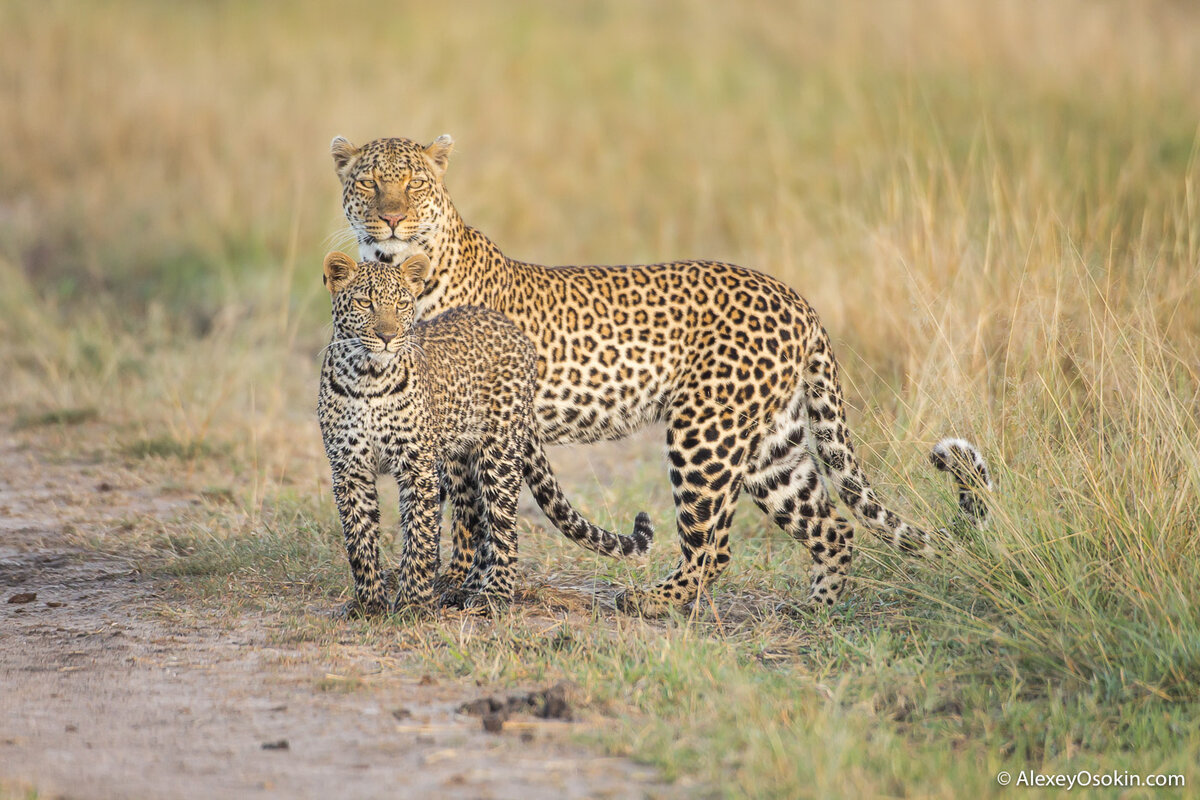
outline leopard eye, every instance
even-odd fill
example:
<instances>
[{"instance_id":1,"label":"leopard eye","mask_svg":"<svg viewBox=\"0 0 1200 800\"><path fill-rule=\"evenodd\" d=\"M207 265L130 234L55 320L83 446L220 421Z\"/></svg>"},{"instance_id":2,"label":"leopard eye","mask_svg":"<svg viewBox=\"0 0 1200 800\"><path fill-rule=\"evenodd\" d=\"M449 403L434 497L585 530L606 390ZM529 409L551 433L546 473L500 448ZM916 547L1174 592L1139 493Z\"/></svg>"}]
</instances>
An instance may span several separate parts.
<instances>
[{"instance_id":1,"label":"leopard eye","mask_svg":"<svg viewBox=\"0 0 1200 800\"><path fill-rule=\"evenodd\" d=\"M424 188L427 182L423 179L414 179L409 182L408 186L410 189L417 190Z\"/></svg>"},{"instance_id":2,"label":"leopard eye","mask_svg":"<svg viewBox=\"0 0 1200 800\"><path fill-rule=\"evenodd\" d=\"M360 308L366 310L371 308L372 304L370 299L366 297L354 297L354 303Z\"/></svg>"},{"instance_id":3,"label":"leopard eye","mask_svg":"<svg viewBox=\"0 0 1200 800\"><path fill-rule=\"evenodd\" d=\"M407 295L401 295L397 301L397 308L400 310L407 310L412 304L412 298Z\"/></svg>"},{"instance_id":4,"label":"leopard eye","mask_svg":"<svg viewBox=\"0 0 1200 800\"><path fill-rule=\"evenodd\" d=\"M363 189L368 190L372 190L376 187L376 182L371 179L363 179L357 181L358 186Z\"/></svg>"}]
</instances>

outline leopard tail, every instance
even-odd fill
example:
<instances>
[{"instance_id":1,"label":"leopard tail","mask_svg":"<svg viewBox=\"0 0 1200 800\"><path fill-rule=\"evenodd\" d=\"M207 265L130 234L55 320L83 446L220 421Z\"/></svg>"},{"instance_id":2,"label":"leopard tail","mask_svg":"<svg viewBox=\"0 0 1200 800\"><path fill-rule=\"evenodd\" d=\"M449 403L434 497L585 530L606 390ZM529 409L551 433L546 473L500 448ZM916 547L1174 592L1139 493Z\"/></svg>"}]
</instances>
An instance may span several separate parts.
<instances>
[{"instance_id":1,"label":"leopard tail","mask_svg":"<svg viewBox=\"0 0 1200 800\"><path fill-rule=\"evenodd\" d=\"M845 409L836 364L826 335L813 342L805 372L804 387L808 417L822 473L828 478L837 494L850 509L860 524L905 552L928 555L933 553L929 533L906 522L883 505L867 479L855 453L845 416ZM978 450L967 441L960 439L945 439L934 448L930 458L936 468L950 474L958 486L960 511L976 525L981 525L986 517L988 508L984 493L991 490L992 486L987 466Z\"/></svg>"},{"instance_id":2,"label":"leopard tail","mask_svg":"<svg viewBox=\"0 0 1200 800\"><path fill-rule=\"evenodd\" d=\"M649 516L645 511L637 514L632 534L620 535L595 525L582 516L567 499L553 472L541 443L534 437L528 445L525 471L525 479L538 505L550 521L569 539L589 550L612 557L624 557L645 554L653 540L654 530Z\"/></svg>"}]
</instances>

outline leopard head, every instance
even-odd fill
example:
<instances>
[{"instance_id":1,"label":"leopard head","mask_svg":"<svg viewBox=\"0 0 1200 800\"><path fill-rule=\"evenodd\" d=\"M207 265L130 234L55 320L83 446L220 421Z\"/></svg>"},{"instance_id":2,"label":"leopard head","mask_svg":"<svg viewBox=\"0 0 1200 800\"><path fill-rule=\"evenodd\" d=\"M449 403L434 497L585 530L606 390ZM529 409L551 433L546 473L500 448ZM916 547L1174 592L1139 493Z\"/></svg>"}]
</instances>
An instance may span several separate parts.
<instances>
[{"instance_id":1,"label":"leopard head","mask_svg":"<svg viewBox=\"0 0 1200 800\"><path fill-rule=\"evenodd\" d=\"M385 360L399 352L408 344L414 320L415 297L421 292L430 272L430 260L422 253L412 254L397 267L374 261L356 262L348 255L335 251L325 256L323 268L325 286L331 292L335 341L345 341L348 346L358 345L377 360Z\"/></svg>"},{"instance_id":2,"label":"leopard head","mask_svg":"<svg viewBox=\"0 0 1200 800\"><path fill-rule=\"evenodd\" d=\"M395 264L408 247L415 245L429 251L429 244L447 225L455 213L442 181L454 143L449 135L442 135L425 148L412 140L401 138L378 139L358 148L342 137L333 138L331 152L337 174L342 183L344 213L358 240L362 257Z\"/></svg>"}]
</instances>

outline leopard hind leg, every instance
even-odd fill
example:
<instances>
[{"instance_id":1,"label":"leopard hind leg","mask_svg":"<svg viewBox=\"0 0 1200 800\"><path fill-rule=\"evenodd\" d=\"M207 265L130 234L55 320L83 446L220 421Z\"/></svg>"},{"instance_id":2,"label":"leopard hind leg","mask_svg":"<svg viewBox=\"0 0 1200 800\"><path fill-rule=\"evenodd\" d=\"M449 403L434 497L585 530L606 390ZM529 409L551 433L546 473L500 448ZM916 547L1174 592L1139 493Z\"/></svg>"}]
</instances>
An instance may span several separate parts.
<instances>
[{"instance_id":1,"label":"leopard hind leg","mask_svg":"<svg viewBox=\"0 0 1200 800\"><path fill-rule=\"evenodd\" d=\"M835 509L809 447L804 398L800 395L785 413L778 415L774 429L765 439L753 472L746 479L746 490L774 523L808 549L813 562L808 600L812 604L834 605L845 587L852 559L854 529L852 524Z\"/></svg>"},{"instance_id":2,"label":"leopard hind leg","mask_svg":"<svg viewBox=\"0 0 1200 800\"><path fill-rule=\"evenodd\" d=\"M677 567L665 580L648 590L628 589L617 595L616 602L620 610L645 616L657 616L690 603L724 571L731 559L729 531L747 467L748 455L755 448L757 433L731 406L696 395L678 402L669 410L667 424L667 448L681 554Z\"/></svg>"},{"instance_id":3,"label":"leopard hind leg","mask_svg":"<svg viewBox=\"0 0 1200 800\"><path fill-rule=\"evenodd\" d=\"M518 547L516 526L518 501L524 473L523 466L530 426L524 417L516 416L483 437L476 462L476 473L484 510L483 525L487 532L485 540L477 542L476 553L466 587L471 594L464 604L468 607L496 607L505 605L512 601Z\"/></svg>"},{"instance_id":4,"label":"leopard hind leg","mask_svg":"<svg viewBox=\"0 0 1200 800\"><path fill-rule=\"evenodd\" d=\"M478 574L472 571L478 547L484 544L487 537L485 522L487 514L482 493L479 489L476 452L448 456L443 463L443 493L450 503L452 516L451 529L451 552L449 560L435 580L434 589L440 605L461 606L471 592L478 590Z\"/></svg>"}]
</instances>

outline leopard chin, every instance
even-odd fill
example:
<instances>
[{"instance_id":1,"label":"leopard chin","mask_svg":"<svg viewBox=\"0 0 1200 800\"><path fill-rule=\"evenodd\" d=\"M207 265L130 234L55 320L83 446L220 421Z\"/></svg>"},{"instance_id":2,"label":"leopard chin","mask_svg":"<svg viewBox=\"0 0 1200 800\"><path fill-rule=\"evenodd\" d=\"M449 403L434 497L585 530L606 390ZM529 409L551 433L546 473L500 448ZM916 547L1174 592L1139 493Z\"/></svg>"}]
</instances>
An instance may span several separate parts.
<instances>
[{"instance_id":1,"label":"leopard chin","mask_svg":"<svg viewBox=\"0 0 1200 800\"><path fill-rule=\"evenodd\" d=\"M394 236L386 239L367 238L360 241L360 258L364 260L372 260L390 264L398 264L408 257L423 251L412 239L398 238Z\"/></svg>"}]
</instances>

